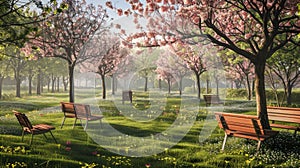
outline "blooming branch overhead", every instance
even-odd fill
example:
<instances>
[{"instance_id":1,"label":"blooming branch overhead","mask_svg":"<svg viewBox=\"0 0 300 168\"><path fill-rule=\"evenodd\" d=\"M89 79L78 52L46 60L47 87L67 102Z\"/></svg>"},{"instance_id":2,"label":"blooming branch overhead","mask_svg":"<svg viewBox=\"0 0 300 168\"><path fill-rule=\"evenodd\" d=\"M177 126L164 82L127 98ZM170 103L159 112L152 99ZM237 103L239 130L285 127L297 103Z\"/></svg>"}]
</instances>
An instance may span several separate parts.
<instances>
[{"instance_id":1,"label":"blooming branch overhead","mask_svg":"<svg viewBox=\"0 0 300 168\"><path fill-rule=\"evenodd\" d=\"M272 56L277 51L290 42L299 43L297 36L300 32L300 24L298 4L300 4L300 0L146 0L146 2L139 0L126 0L127 3L131 5L131 9L119 9L110 2L105 5L118 12L119 15L132 15L134 18L134 23L139 24L138 20L142 18L147 19L147 23L145 27L140 27L142 34L137 33L126 36L124 43L130 46L138 43L147 46L160 46L180 40L190 44L195 44L200 43L203 39L207 39L214 44L218 46L230 49L236 54L244 57L254 64L256 82L255 82L257 106L257 112L265 128L270 128L267 114L264 75L266 60ZM152 36L148 36L150 32Z\"/></svg>"}]
</instances>

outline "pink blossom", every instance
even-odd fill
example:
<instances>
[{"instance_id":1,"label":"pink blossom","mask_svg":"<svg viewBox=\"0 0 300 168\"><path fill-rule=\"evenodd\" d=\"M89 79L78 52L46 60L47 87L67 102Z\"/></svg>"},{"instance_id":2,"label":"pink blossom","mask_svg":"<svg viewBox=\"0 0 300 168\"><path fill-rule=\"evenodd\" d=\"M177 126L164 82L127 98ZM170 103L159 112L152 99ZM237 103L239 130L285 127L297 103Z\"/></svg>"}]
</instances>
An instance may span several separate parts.
<instances>
[{"instance_id":1,"label":"pink blossom","mask_svg":"<svg viewBox=\"0 0 300 168\"><path fill-rule=\"evenodd\" d=\"M67 151L71 151L71 147L66 147L65 150Z\"/></svg>"},{"instance_id":2,"label":"pink blossom","mask_svg":"<svg viewBox=\"0 0 300 168\"><path fill-rule=\"evenodd\" d=\"M187 5L188 5L192 4L192 0L184 0L184 4Z\"/></svg>"},{"instance_id":3,"label":"pink blossom","mask_svg":"<svg viewBox=\"0 0 300 168\"><path fill-rule=\"evenodd\" d=\"M245 39L249 39L252 35L250 33L246 33L248 34L245 34Z\"/></svg>"},{"instance_id":4,"label":"pink blossom","mask_svg":"<svg viewBox=\"0 0 300 168\"><path fill-rule=\"evenodd\" d=\"M67 140L69 141L66 141L66 145L71 145L71 141Z\"/></svg>"},{"instance_id":5,"label":"pink blossom","mask_svg":"<svg viewBox=\"0 0 300 168\"><path fill-rule=\"evenodd\" d=\"M162 12L166 12L169 8L168 6L161 6L161 10Z\"/></svg>"},{"instance_id":6,"label":"pink blossom","mask_svg":"<svg viewBox=\"0 0 300 168\"><path fill-rule=\"evenodd\" d=\"M115 24L115 28L120 29L121 27L121 25L119 24Z\"/></svg>"},{"instance_id":7,"label":"pink blossom","mask_svg":"<svg viewBox=\"0 0 300 168\"><path fill-rule=\"evenodd\" d=\"M112 3L109 1L107 1L106 4L106 6L112 9L113 9Z\"/></svg>"},{"instance_id":8,"label":"pink blossom","mask_svg":"<svg viewBox=\"0 0 300 168\"><path fill-rule=\"evenodd\" d=\"M126 31L123 29L121 29L121 34L126 34Z\"/></svg>"},{"instance_id":9,"label":"pink blossom","mask_svg":"<svg viewBox=\"0 0 300 168\"><path fill-rule=\"evenodd\" d=\"M123 10L122 9L118 9L117 12L119 16L122 16L123 12Z\"/></svg>"}]
</instances>

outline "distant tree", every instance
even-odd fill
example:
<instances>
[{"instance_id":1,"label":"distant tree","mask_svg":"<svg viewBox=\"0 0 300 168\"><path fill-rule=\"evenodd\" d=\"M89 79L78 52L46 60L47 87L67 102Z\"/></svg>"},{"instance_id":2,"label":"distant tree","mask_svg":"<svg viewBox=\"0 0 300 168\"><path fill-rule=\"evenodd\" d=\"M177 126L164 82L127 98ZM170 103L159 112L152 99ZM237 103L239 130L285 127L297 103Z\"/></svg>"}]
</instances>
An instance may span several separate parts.
<instances>
[{"instance_id":1,"label":"distant tree","mask_svg":"<svg viewBox=\"0 0 300 168\"><path fill-rule=\"evenodd\" d=\"M292 89L299 84L300 80L300 50L300 46L292 45L294 44L289 44L284 47L276 52L268 61L267 63L268 67L280 80L283 85L287 103L289 105L291 105L292 101Z\"/></svg>"},{"instance_id":2,"label":"distant tree","mask_svg":"<svg viewBox=\"0 0 300 168\"><path fill-rule=\"evenodd\" d=\"M33 83L33 79L36 74L37 66L34 66L37 64L37 60L27 60L27 66L24 67L23 73L24 73L26 74L23 74L27 76L28 84L28 94L31 95L32 95L32 89Z\"/></svg>"},{"instance_id":3,"label":"distant tree","mask_svg":"<svg viewBox=\"0 0 300 168\"><path fill-rule=\"evenodd\" d=\"M173 73L171 73L166 70L165 71L163 65L162 67L158 66L156 70L156 72L158 75L158 79L161 80L165 80L167 82L168 88L168 92L170 95L171 91L171 88L173 83L176 81L172 74ZM161 86L160 87L161 89Z\"/></svg>"},{"instance_id":4,"label":"distant tree","mask_svg":"<svg viewBox=\"0 0 300 168\"><path fill-rule=\"evenodd\" d=\"M145 81L144 86L144 90L145 92L148 91L148 83L152 76L153 77L156 68L156 64L155 63L158 58L161 51L159 49L151 48L144 48L138 50L133 54L134 60L133 64L134 64L135 71L137 72L138 76L144 79Z\"/></svg>"},{"instance_id":5,"label":"distant tree","mask_svg":"<svg viewBox=\"0 0 300 168\"><path fill-rule=\"evenodd\" d=\"M38 33L40 36L29 43L28 52L32 52L29 48L37 48L41 51L43 56L55 57L63 59L67 61L67 65L69 73L69 101L74 103L74 69L76 65L89 58L80 57L80 52L84 45L97 31L100 32L108 28L107 24L108 16L105 9L100 6L96 7L91 4L88 4L84 1L72 0L74 1L62 1L68 6L68 10L64 10L60 13L49 18L39 26L43 27ZM52 7L55 9L59 9L61 6L57 5Z\"/></svg>"},{"instance_id":6,"label":"distant tree","mask_svg":"<svg viewBox=\"0 0 300 168\"><path fill-rule=\"evenodd\" d=\"M278 91L278 89L283 88L284 88L282 83L281 81L275 73L274 75L274 73L268 66L266 69L266 83L272 90L275 96L276 103L278 107L282 106L283 103L285 99L286 94L285 96L285 93L281 98L280 95Z\"/></svg>"},{"instance_id":7,"label":"distant tree","mask_svg":"<svg viewBox=\"0 0 300 168\"><path fill-rule=\"evenodd\" d=\"M252 92L251 86L252 87L251 81L254 77L254 66L251 61L244 58L243 58L234 53L229 51L224 55L223 56L223 63L224 63L226 68L225 69L231 77L233 79L237 81L238 82L242 82L245 86L247 89L247 99L250 100L251 100Z\"/></svg>"},{"instance_id":8,"label":"distant tree","mask_svg":"<svg viewBox=\"0 0 300 168\"><path fill-rule=\"evenodd\" d=\"M21 82L25 79L25 75L23 72L26 66L27 62L27 58L21 51L18 47L10 46L8 47L6 47L5 52L7 55L11 55L14 57L10 57L9 65L13 72L13 78L15 79L16 85L16 97L21 97Z\"/></svg>"},{"instance_id":9,"label":"distant tree","mask_svg":"<svg viewBox=\"0 0 300 168\"><path fill-rule=\"evenodd\" d=\"M118 65L113 72L113 74L109 76L113 77L112 78L112 92L113 96L114 94L117 90L118 82L120 78L124 78L128 77L128 76L134 69L135 68L131 66L134 61L134 57L131 55L129 49L128 51L127 50L128 54L126 57L122 58L122 61L119 62ZM126 80L122 82L130 82Z\"/></svg>"},{"instance_id":10,"label":"distant tree","mask_svg":"<svg viewBox=\"0 0 300 168\"><path fill-rule=\"evenodd\" d=\"M199 44L194 46L188 44L180 43L176 43L175 48L174 46L174 51L178 57L184 61L187 65L190 70L193 71L194 74L196 78L197 88L197 93L199 100L200 98L201 89L200 82L200 77L203 73L207 71L206 67L205 58L204 58L207 53L206 48L202 45ZM198 48L202 48L200 50L196 49Z\"/></svg>"},{"instance_id":11,"label":"distant tree","mask_svg":"<svg viewBox=\"0 0 300 168\"><path fill-rule=\"evenodd\" d=\"M160 56L156 63L157 67L156 72L158 74L158 78L161 80L166 81L168 86L168 92L170 95L171 91L171 88L172 84L176 82L176 80L172 73L168 67L169 61L168 57L164 56L166 55L161 55L163 56Z\"/></svg>"},{"instance_id":12,"label":"distant tree","mask_svg":"<svg viewBox=\"0 0 300 168\"><path fill-rule=\"evenodd\" d=\"M11 69L8 67L10 67L9 60L10 62L9 58L11 57L7 57L5 54L1 54L0 55L1 59L0 64L0 99L2 99L3 84L3 80L7 77L9 77L11 72L10 73ZM1 53L5 52L4 51L4 48L0 46L0 50L2 50L2 52Z\"/></svg>"},{"instance_id":13,"label":"distant tree","mask_svg":"<svg viewBox=\"0 0 300 168\"><path fill-rule=\"evenodd\" d=\"M184 76L185 77L190 73L188 65L179 57L172 52L167 49L161 54L161 55L157 62L158 70L158 72L161 72L161 75L167 75L163 77L168 83L174 81L175 81L179 84L178 85L179 94L182 95L182 91L183 87L182 84Z\"/></svg>"},{"instance_id":14,"label":"distant tree","mask_svg":"<svg viewBox=\"0 0 300 168\"><path fill-rule=\"evenodd\" d=\"M117 38L108 34L105 35L101 34L102 35L97 35L92 38L85 46L83 55L90 58L81 64L83 69L86 71L90 71L98 74L101 76L102 86L102 98L106 100L106 86L105 77L107 76L111 76L117 69L119 63L128 55L128 51L124 48L121 47L120 42Z\"/></svg>"}]
</instances>

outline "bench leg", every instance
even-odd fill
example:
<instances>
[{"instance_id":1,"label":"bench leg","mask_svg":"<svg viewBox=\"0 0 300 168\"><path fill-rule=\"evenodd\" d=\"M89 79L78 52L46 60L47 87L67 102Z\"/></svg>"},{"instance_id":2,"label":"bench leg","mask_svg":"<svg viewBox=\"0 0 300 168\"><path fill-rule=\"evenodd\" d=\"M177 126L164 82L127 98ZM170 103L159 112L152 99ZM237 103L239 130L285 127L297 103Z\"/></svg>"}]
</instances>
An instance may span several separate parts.
<instances>
[{"instance_id":1,"label":"bench leg","mask_svg":"<svg viewBox=\"0 0 300 168\"><path fill-rule=\"evenodd\" d=\"M43 134L46 140L47 139L48 139L46 135L45 134L44 132Z\"/></svg>"},{"instance_id":2,"label":"bench leg","mask_svg":"<svg viewBox=\"0 0 300 168\"><path fill-rule=\"evenodd\" d=\"M71 129L74 129L77 119L76 117L73 125L73 128Z\"/></svg>"},{"instance_id":3,"label":"bench leg","mask_svg":"<svg viewBox=\"0 0 300 168\"><path fill-rule=\"evenodd\" d=\"M61 130L63 126L66 118L65 115L61 124Z\"/></svg>"},{"instance_id":4,"label":"bench leg","mask_svg":"<svg viewBox=\"0 0 300 168\"><path fill-rule=\"evenodd\" d=\"M49 131L56 144L58 144L57 141L53 135L51 131Z\"/></svg>"},{"instance_id":5,"label":"bench leg","mask_svg":"<svg viewBox=\"0 0 300 168\"><path fill-rule=\"evenodd\" d=\"M100 119L100 128L102 129L103 128L102 123L102 119Z\"/></svg>"},{"instance_id":6,"label":"bench leg","mask_svg":"<svg viewBox=\"0 0 300 168\"><path fill-rule=\"evenodd\" d=\"M225 147L226 142L228 137L228 136L225 132L225 136L223 142L221 151L222 150L223 151Z\"/></svg>"},{"instance_id":7,"label":"bench leg","mask_svg":"<svg viewBox=\"0 0 300 168\"><path fill-rule=\"evenodd\" d=\"M30 146L31 146L33 142L33 138L34 134L31 134Z\"/></svg>"},{"instance_id":8,"label":"bench leg","mask_svg":"<svg viewBox=\"0 0 300 168\"><path fill-rule=\"evenodd\" d=\"M296 129L293 136L296 137L297 131Z\"/></svg>"},{"instance_id":9,"label":"bench leg","mask_svg":"<svg viewBox=\"0 0 300 168\"><path fill-rule=\"evenodd\" d=\"M24 140L24 135L25 133L23 129L22 134L22 143Z\"/></svg>"},{"instance_id":10,"label":"bench leg","mask_svg":"<svg viewBox=\"0 0 300 168\"><path fill-rule=\"evenodd\" d=\"M257 152L259 150L261 145L261 141L259 139L257 147Z\"/></svg>"},{"instance_id":11,"label":"bench leg","mask_svg":"<svg viewBox=\"0 0 300 168\"><path fill-rule=\"evenodd\" d=\"M87 119L84 127L84 130L86 130L88 125L88 121Z\"/></svg>"}]
</instances>

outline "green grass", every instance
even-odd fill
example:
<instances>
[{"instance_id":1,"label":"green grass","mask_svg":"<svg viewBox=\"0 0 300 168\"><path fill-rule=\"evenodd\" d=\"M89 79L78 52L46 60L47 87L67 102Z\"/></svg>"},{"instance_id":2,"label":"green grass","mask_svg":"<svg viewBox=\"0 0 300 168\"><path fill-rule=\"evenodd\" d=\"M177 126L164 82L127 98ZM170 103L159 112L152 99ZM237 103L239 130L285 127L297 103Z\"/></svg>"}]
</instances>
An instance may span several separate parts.
<instances>
[{"instance_id":1,"label":"green grass","mask_svg":"<svg viewBox=\"0 0 300 168\"><path fill-rule=\"evenodd\" d=\"M200 103L201 107L197 116L197 120L189 131L182 140L170 149L166 149L160 153L151 156L141 157L122 156L111 152L95 142L89 134L83 130L79 123L72 129L73 119L67 119L64 126L61 130L60 127L63 115L60 111L59 102L68 100L67 93L45 93L41 96L25 96L21 98L15 98L8 101L0 101L0 167L75 167L135 167L140 168L148 166L164 168L173 167L300 167L300 136L293 137L291 132L285 131L281 131L279 135L263 143L261 150L256 155L256 142L254 141L236 138L229 138L224 152L220 151L223 139L224 132L218 128L214 129L209 137L203 141L199 142L199 133L205 124L205 120L209 113L205 109L203 101ZM129 118L124 117L118 110L117 104L112 101L98 99L98 104L105 116L106 121L114 128L124 134L140 137L144 137L154 135L168 129L178 116L178 109L180 109L180 97L176 96L168 96L166 103L163 107L156 107L164 112L153 120L142 122L137 122ZM26 113L31 120L33 124L40 123L44 123L52 125L56 127L53 133L59 143L58 145L52 140L50 136L46 139L41 135L34 136L33 146L29 146L30 135L25 135L24 142L21 142L21 129L15 117L12 113L11 110L17 110ZM255 104L239 100L231 100L226 102L225 111L255 114ZM138 91L139 95L134 95L132 107L142 111L152 110L148 95ZM82 98L90 98L85 90L83 95L78 96ZM122 99L115 99L115 102L120 101ZM129 151L135 147L129 147ZM104 126L102 131L106 131Z\"/></svg>"}]
</instances>

